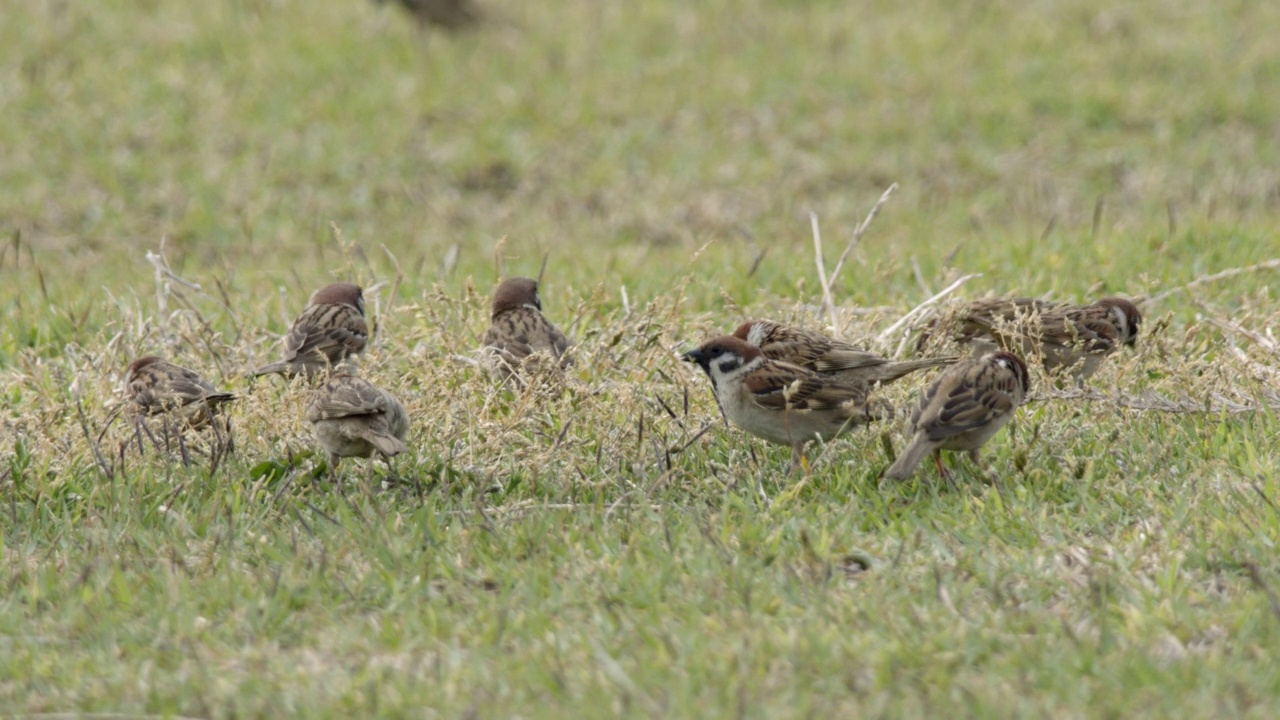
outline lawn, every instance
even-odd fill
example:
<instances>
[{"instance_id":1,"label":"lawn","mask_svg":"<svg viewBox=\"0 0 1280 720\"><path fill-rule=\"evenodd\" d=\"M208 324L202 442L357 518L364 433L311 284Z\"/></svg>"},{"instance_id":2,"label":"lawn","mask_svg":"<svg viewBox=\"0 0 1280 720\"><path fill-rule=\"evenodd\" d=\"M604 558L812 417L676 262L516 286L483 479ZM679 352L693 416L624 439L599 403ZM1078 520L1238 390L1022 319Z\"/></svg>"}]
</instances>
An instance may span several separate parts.
<instances>
[{"instance_id":1,"label":"lawn","mask_svg":"<svg viewBox=\"0 0 1280 720\"><path fill-rule=\"evenodd\" d=\"M224 717L916 717L1271 717L1280 712L1280 419L1280 303L1274 291L1280 256L1280 3L741 0L524 3L490 0L478 30L453 36L420 28L396 7L358 0L27 1L5 9L0 53L0 715ZM1035 396L988 446L985 469L957 457L945 482L927 465L908 483L877 479L905 441L903 423L883 423L812 449L808 476L787 475L789 453L724 425L705 378L677 353L752 316L806 324L887 354L911 351L907 312L968 275L938 306L996 292L1082 301L1117 292L1144 301L1143 336L1080 389L1036 375ZM409 407L412 449L385 483L348 462L342 491L330 482L303 417L306 384L244 375L279 354L279 339L314 288L341 278L364 284L376 333L361 370ZM488 297L499 276L538 274L545 255L544 311L577 341L577 361L563 385L502 390L469 362L488 323ZM124 367L149 353L163 354L237 393L232 454L199 437L165 448L120 415ZM810 218L817 218L827 272L889 187L896 186L849 254L824 310ZM886 387L885 398L906 408L925 378Z\"/></svg>"}]
</instances>

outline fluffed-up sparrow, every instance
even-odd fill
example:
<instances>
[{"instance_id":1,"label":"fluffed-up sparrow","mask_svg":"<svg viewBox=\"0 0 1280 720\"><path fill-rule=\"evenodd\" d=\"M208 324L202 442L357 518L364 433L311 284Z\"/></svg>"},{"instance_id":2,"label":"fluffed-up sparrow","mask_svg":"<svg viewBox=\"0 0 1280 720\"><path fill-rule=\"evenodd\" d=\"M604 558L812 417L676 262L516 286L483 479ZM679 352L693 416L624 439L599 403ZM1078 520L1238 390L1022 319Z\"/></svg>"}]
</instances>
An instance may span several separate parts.
<instances>
[{"instance_id":1,"label":"fluffed-up sparrow","mask_svg":"<svg viewBox=\"0 0 1280 720\"><path fill-rule=\"evenodd\" d=\"M766 358L760 349L735 336L713 338L683 355L683 359L698 364L710 378L716 398L729 420L753 435L792 448L791 471L800 466L805 444L814 439L830 440L850 428L882 418L889 411L870 402L865 388L848 386L803 367Z\"/></svg>"},{"instance_id":2,"label":"fluffed-up sparrow","mask_svg":"<svg viewBox=\"0 0 1280 720\"><path fill-rule=\"evenodd\" d=\"M281 373L289 377L300 374L310 377L327 372L343 360L364 351L369 334L365 318L365 307L362 288L352 283L341 282L328 285L314 292L303 312L298 316L284 340L285 350L283 360L255 369L253 376Z\"/></svg>"},{"instance_id":3,"label":"fluffed-up sparrow","mask_svg":"<svg viewBox=\"0 0 1280 720\"><path fill-rule=\"evenodd\" d=\"M760 348L766 358L801 366L847 385L869 389L877 384L887 384L919 370L952 364L959 358L953 357L930 358L902 361L895 361L831 338L819 332L784 325L766 320L754 320L743 323L735 330L734 336Z\"/></svg>"},{"instance_id":4,"label":"fluffed-up sparrow","mask_svg":"<svg viewBox=\"0 0 1280 720\"><path fill-rule=\"evenodd\" d=\"M306 418L312 425L313 433L328 453L330 473L335 475L340 459L344 457L369 458L375 450L388 459L408 450L404 441L408 430L409 420L403 405L390 394L362 378L345 372L340 372L331 376L326 383L313 392L306 409Z\"/></svg>"},{"instance_id":5,"label":"fluffed-up sparrow","mask_svg":"<svg viewBox=\"0 0 1280 720\"><path fill-rule=\"evenodd\" d=\"M194 371L155 356L145 356L136 359L128 366L125 382L126 393L130 408L137 415L147 416L168 415L195 429L205 427L219 413L219 406L236 398L235 394L220 391Z\"/></svg>"},{"instance_id":6,"label":"fluffed-up sparrow","mask_svg":"<svg viewBox=\"0 0 1280 720\"><path fill-rule=\"evenodd\" d=\"M518 374L521 367L536 356L541 355L550 359L561 369L568 366L571 360L567 352L571 344L567 337L554 325L543 316L537 281L526 277L514 277L501 282L494 293L491 310L491 324L484 337L481 351L485 366L498 378L505 379Z\"/></svg>"},{"instance_id":7,"label":"fluffed-up sparrow","mask_svg":"<svg viewBox=\"0 0 1280 720\"><path fill-rule=\"evenodd\" d=\"M1081 380L1095 374L1105 358L1123 345L1132 346L1136 341L1142 316L1135 304L1125 298L1107 297L1087 305L1060 304L1028 298L989 298L976 301L964 307L957 318L958 328L954 338L977 354L1003 349L1021 353L1030 358L1039 358L1047 372L1067 370Z\"/></svg>"},{"instance_id":8,"label":"fluffed-up sparrow","mask_svg":"<svg viewBox=\"0 0 1280 720\"><path fill-rule=\"evenodd\" d=\"M885 478L899 480L909 478L926 455L933 451L940 474L944 474L939 450L967 451L976 463L982 445L1011 420L1017 407L1023 403L1030 389L1030 379L1025 363L1016 355L1002 350L981 357L963 360L944 370L922 394L911 419L911 441L885 473Z\"/></svg>"}]
</instances>

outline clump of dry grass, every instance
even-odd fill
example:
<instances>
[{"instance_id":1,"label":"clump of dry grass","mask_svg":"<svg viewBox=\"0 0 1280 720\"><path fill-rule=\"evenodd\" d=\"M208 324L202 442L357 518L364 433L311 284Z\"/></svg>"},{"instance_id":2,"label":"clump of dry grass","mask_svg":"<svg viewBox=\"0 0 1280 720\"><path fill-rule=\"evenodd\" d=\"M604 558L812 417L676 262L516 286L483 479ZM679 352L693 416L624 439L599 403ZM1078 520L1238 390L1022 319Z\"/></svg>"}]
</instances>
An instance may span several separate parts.
<instances>
[{"instance_id":1,"label":"clump of dry grass","mask_svg":"<svg viewBox=\"0 0 1280 720\"><path fill-rule=\"evenodd\" d=\"M474 364L458 360L474 355L486 318L488 289L465 286L457 296L438 286L422 290L417 299L394 301L402 276L383 280L356 262L361 253L334 234L348 260L346 272L369 288L370 322L377 329L360 371L403 401L412 419L410 456L396 461L396 473L420 485L452 487L461 482L484 492L523 484L526 493L553 498L600 487L622 495L642 487L695 482L706 466L678 458L712 435L728 434L720 443L749 443L735 430L720 429L704 383L677 360L677 349L735 323L686 310L683 285L636 308L627 299L610 311L600 309L603 286L577 297L556 289L545 310L577 336L576 362L561 381L531 383L525 388L498 384ZM121 318L97 347L70 345L61 359L28 358L8 372L10 384L24 400L7 411L3 422L30 455L41 458L51 471L95 466L106 479L147 465L204 464L211 479L222 469L226 481L261 476L262 465L305 469L314 444L301 416L308 388L305 380L247 382L244 372L275 352L273 335L235 312L243 299L209 296L202 283L179 277L168 267L162 249L147 256L155 272L155 304L114 302ZM1135 352L1118 352L1086 389L1060 390L1041 372L1032 401L1064 406L1086 404L1124 411L1235 413L1272 409L1280 399L1271 384L1274 374L1260 358L1275 357L1275 344L1268 339L1275 315L1256 318L1263 331L1248 330L1255 313L1235 317L1209 316L1173 335L1169 316L1148 323ZM236 389L242 397L233 407L234 433L163 433L121 416L119 393L125 364L134 356L159 351ZM839 313L828 283L820 309L800 303L757 306L752 312L804 325L817 325L820 313L845 336L881 352L896 353L934 304L961 284L953 280L948 289L895 319L884 308L869 314ZM890 403L907 408L917 387L903 382L881 392ZM840 451L830 447L821 454L834 463ZM1224 332L1247 343L1224 344ZM232 326L230 337L215 328Z\"/></svg>"}]
</instances>

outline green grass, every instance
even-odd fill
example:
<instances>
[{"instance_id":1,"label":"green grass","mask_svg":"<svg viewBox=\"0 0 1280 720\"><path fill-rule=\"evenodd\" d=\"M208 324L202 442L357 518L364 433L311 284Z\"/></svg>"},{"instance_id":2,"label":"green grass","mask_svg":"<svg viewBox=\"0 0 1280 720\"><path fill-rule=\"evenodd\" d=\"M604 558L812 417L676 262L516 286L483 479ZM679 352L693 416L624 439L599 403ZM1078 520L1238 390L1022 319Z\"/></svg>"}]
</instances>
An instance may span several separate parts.
<instances>
[{"instance_id":1,"label":"green grass","mask_svg":"<svg viewBox=\"0 0 1280 720\"><path fill-rule=\"evenodd\" d=\"M885 187L900 184L832 290L845 312L842 333L890 353L897 340L876 335L931 293L972 272L959 296L1012 291L1079 300L1110 291L1145 297L1276 256L1280 211L1277 3L817 2L776 1L491 3L496 20L472 36L424 35L394 8L355 0L217 2L18 2L0 24L0 373L0 713L117 713L211 717L364 716L592 717L1099 716L1273 716L1280 708L1278 417L1272 412L1135 410L1149 395L1257 408L1275 400L1277 359L1265 336L1280 320L1271 268L1200 283L1151 305L1138 351L1117 356L1090 384L1110 399L1034 401L988 448L995 481L961 461L945 484L928 468L907 484L877 485L901 426L874 427L815 451L811 478L786 476L788 454L723 427L705 381L671 352L758 314L822 325L808 211L820 216L829 266ZM269 378L250 388L243 371L275 356L278 338L314 287L348 276L370 287L379 330L366 373L405 401L413 416L413 455L396 463L405 485L371 488L353 462L345 496L324 480L301 414L304 392ZM236 453L213 470L197 438L186 465L112 416L126 362L159 351L236 391ZM545 309L578 340L581 355L564 392L511 394L455 358L476 348L497 272L535 274L546 251ZM148 253L161 245L172 271L203 289L168 282L162 305ZM916 389L910 381L886 394L905 406ZM1228 320L1263 337L1224 332Z\"/></svg>"}]
</instances>

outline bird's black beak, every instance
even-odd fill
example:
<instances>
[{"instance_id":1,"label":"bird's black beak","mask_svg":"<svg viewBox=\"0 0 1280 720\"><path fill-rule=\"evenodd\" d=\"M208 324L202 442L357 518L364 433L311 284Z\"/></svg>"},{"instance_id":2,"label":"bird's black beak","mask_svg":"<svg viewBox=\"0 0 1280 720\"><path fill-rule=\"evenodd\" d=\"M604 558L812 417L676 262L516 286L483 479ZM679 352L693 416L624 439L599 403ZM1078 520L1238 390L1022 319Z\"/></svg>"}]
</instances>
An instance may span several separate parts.
<instances>
[{"instance_id":1,"label":"bird's black beak","mask_svg":"<svg viewBox=\"0 0 1280 720\"><path fill-rule=\"evenodd\" d=\"M709 364L709 357L700 349L694 349L681 355L681 359L686 362L692 362L697 364L705 370Z\"/></svg>"}]
</instances>

